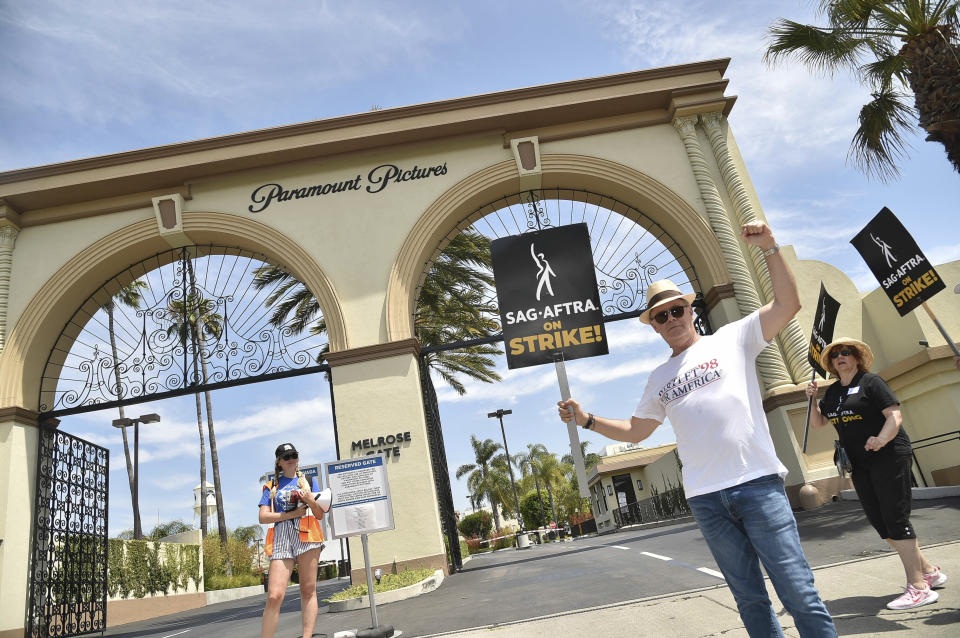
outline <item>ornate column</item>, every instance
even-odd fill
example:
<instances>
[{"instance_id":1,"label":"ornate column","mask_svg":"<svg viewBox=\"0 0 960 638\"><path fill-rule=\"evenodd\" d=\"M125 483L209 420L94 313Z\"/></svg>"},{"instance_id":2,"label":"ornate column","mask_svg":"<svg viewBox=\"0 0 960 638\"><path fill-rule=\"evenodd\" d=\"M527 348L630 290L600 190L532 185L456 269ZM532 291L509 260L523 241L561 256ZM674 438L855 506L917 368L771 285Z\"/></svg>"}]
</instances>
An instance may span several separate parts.
<instances>
[{"instance_id":1,"label":"ornate column","mask_svg":"<svg viewBox=\"0 0 960 638\"><path fill-rule=\"evenodd\" d=\"M733 282L736 301L740 312L743 317L762 306L740 247L739 238L733 228L710 172L695 129L697 116L684 116L673 119L673 125L680 135L683 143L708 215L710 225L717 237ZM778 348L767 347L757 357L757 364L761 375L769 389L792 384L792 380Z\"/></svg>"},{"instance_id":2,"label":"ornate column","mask_svg":"<svg viewBox=\"0 0 960 638\"><path fill-rule=\"evenodd\" d=\"M9 287L14 247L20 229L8 220L0 217L0 353L4 349L6 333L7 314Z\"/></svg>"},{"instance_id":3,"label":"ornate column","mask_svg":"<svg viewBox=\"0 0 960 638\"><path fill-rule=\"evenodd\" d=\"M722 115L719 111L699 115L700 120L709 139L728 194L733 203L739 224L759 221L730 153L722 127ZM812 370L807 361L807 344L798 321L794 317L778 336L781 347L795 383L811 376ZM767 303L773 299L773 291L769 273L764 258L759 250L749 250L749 255L755 272L760 283L762 303Z\"/></svg>"}]
</instances>

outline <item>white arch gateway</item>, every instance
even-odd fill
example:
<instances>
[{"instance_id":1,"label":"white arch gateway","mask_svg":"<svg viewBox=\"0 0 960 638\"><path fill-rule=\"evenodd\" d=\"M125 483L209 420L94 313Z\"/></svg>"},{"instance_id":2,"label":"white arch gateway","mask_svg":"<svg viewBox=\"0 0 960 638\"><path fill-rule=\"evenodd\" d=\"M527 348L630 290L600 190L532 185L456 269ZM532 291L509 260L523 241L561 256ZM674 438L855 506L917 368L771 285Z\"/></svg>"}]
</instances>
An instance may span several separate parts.
<instances>
[{"instance_id":1,"label":"white arch gateway","mask_svg":"<svg viewBox=\"0 0 960 638\"><path fill-rule=\"evenodd\" d=\"M396 530L379 535L370 557L375 566L418 565L448 570L420 378L413 315L418 290L429 263L453 233L481 217L484 204L527 191L566 189L602 194L649 218L675 241L694 271L711 325L720 327L770 299L769 277L762 261L737 240L736 227L764 215L725 119L736 99L725 95L727 59L721 59L379 111L7 172L0 174L0 554L0 638L23 637L28 626L33 507L6 506L35 493L41 420L51 409L41 404L44 370L58 341L71 336L63 327L97 288L132 264L174 248L202 245L234 246L283 265L315 295L326 320L341 458L354 455L349 442L368 436L370 422L403 422L412 435L410 445L389 470L395 502ZM915 317L899 320L870 294L863 298L846 276L824 263L799 261L789 246L783 251L798 277L805 308L758 363L765 386L765 406L778 453L790 470L787 489L796 501L801 485L814 484L826 499L842 485L832 465L829 434L811 437L808 454L799 453L806 401L800 385L809 377L805 349L820 279L846 304L836 333L872 339L879 365L915 416L914 439L925 436L923 415L960 413L948 352L937 332ZM925 478L954 464L945 451L932 450L922 459ZM931 342L934 348L907 350L882 338L894 331ZM960 264L948 264L942 273L956 280ZM957 313L939 312L959 332ZM353 551L355 574L363 570L361 552Z\"/></svg>"}]
</instances>

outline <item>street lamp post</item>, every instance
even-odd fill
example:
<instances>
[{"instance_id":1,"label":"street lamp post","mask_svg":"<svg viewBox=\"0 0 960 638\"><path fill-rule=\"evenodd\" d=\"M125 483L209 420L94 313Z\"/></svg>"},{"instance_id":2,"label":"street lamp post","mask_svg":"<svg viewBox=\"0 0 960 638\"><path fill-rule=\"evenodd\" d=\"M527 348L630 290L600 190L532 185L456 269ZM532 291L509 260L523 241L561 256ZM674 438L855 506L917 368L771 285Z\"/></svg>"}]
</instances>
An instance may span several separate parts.
<instances>
[{"instance_id":1,"label":"street lamp post","mask_svg":"<svg viewBox=\"0 0 960 638\"><path fill-rule=\"evenodd\" d=\"M134 426L134 464L133 478L134 486L132 504L135 513L139 511L139 496L138 482L139 476L138 455L139 447L138 443L139 439L139 424L143 423L147 424L160 422L160 416L155 413L150 413L141 416L135 419L127 418L114 419L112 422L113 427L122 428ZM142 538L142 529L137 539Z\"/></svg>"},{"instance_id":2,"label":"street lamp post","mask_svg":"<svg viewBox=\"0 0 960 638\"><path fill-rule=\"evenodd\" d=\"M512 410L507 410L499 409L496 411L488 414L488 418L498 418L500 423L504 444L505 453L507 458L507 464L514 495L518 521L520 532L524 532L524 526L521 512L520 511L519 503L514 476L512 469L512 462L507 443L503 421L503 416L512 414Z\"/></svg>"}]
</instances>

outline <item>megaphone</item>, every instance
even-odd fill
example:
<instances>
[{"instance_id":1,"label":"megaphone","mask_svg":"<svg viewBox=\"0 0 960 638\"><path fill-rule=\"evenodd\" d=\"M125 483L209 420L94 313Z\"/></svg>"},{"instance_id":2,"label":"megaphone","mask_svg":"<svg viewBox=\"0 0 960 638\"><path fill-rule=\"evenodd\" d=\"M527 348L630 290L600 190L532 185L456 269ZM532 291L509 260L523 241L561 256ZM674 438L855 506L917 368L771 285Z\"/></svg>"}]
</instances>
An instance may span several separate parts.
<instances>
[{"instance_id":1,"label":"megaphone","mask_svg":"<svg viewBox=\"0 0 960 638\"><path fill-rule=\"evenodd\" d=\"M314 498L321 509L325 512L329 511L332 500L332 493L330 488L326 488L323 490L313 494Z\"/></svg>"}]
</instances>

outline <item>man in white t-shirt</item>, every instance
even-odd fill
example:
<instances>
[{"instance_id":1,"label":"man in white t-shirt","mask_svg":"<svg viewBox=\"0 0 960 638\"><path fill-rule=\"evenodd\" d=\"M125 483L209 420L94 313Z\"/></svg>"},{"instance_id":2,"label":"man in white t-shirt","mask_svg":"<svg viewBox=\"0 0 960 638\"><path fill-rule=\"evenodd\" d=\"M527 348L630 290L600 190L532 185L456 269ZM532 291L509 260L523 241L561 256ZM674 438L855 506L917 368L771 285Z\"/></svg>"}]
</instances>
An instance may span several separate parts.
<instances>
[{"instance_id":1,"label":"man in white t-shirt","mask_svg":"<svg viewBox=\"0 0 960 638\"><path fill-rule=\"evenodd\" d=\"M784 635L766 590L760 563L764 566L785 608L791 613L802 638L837 636L833 621L814 586L814 578L800 544L796 523L784 490L783 478L788 472L776 456L762 404L762 396L754 360L801 308L796 284L767 224L756 222L742 226L742 239L763 251L773 287L774 300L748 316L720 328L713 336L699 336L694 327L693 294L682 294L670 280L655 281L647 290L647 306L639 319L653 328L672 349L672 357L653 371L633 416L628 420L607 419L584 411L575 399L558 403L560 417L616 440L638 442L647 438L668 417L673 427L682 464L685 495L703 535L736 600L745 628L752 638Z\"/></svg>"}]
</instances>

